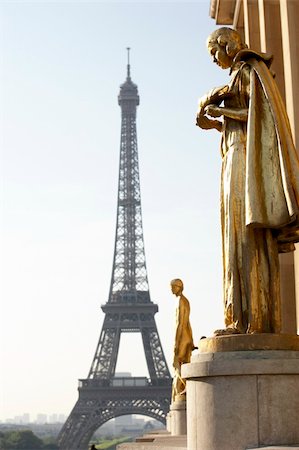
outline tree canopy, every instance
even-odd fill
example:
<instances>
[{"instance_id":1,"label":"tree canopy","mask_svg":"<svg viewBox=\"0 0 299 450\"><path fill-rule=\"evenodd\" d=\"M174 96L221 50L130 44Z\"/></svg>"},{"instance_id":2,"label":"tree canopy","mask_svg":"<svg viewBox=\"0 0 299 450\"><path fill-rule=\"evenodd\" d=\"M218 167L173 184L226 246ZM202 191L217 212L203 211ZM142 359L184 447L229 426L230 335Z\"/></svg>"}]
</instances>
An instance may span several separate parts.
<instances>
[{"instance_id":1,"label":"tree canopy","mask_svg":"<svg viewBox=\"0 0 299 450\"><path fill-rule=\"evenodd\" d=\"M43 441L39 438L30 430L21 430L17 431L11 431L5 432L0 434L0 450L38 450L42 449L55 450L58 448L56 444L47 444L45 445Z\"/></svg>"}]
</instances>

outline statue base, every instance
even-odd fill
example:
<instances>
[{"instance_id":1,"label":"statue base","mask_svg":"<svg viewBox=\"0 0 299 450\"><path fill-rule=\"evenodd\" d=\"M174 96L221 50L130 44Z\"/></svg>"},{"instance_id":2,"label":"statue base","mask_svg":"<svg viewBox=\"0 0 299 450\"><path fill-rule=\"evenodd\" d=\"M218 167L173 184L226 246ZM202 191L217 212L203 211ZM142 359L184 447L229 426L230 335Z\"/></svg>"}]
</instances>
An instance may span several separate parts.
<instances>
[{"instance_id":1,"label":"statue base","mask_svg":"<svg viewBox=\"0 0 299 450\"><path fill-rule=\"evenodd\" d=\"M171 411L169 411L166 416L166 428L167 432L171 433Z\"/></svg>"},{"instance_id":2,"label":"statue base","mask_svg":"<svg viewBox=\"0 0 299 450\"><path fill-rule=\"evenodd\" d=\"M191 363L182 366L182 375L187 381L187 396L188 400L187 417L188 437L187 435L188 450L241 450L271 446L298 446L299 442L298 414L299 408L299 350L252 350L243 348L242 334L205 339L200 342L200 348L227 349L221 351L206 353L202 353L192 356ZM247 335L244 339L249 339L251 343L262 342L262 336L254 335ZM219 344L219 339L229 340L229 345L227 342ZM235 350L236 341L243 349ZM293 342L299 341L299 337L293 336ZM270 345L270 339L266 338L265 345Z\"/></svg>"},{"instance_id":3,"label":"statue base","mask_svg":"<svg viewBox=\"0 0 299 450\"><path fill-rule=\"evenodd\" d=\"M286 350L299 351L299 336L295 335L283 334L262 333L258 334L234 334L211 337L212 338L204 338L199 341L199 352L204 353L229 352L236 351L259 350Z\"/></svg>"},{"instance_id":4,"label":"statue base","mask_svg":"<svg viewBox=\"0 0 299 450\"><path fill-rule=\"evenodd\" d=\"M168 420L167 425L167 429L171 434L173 436L181 436L187 434L187 430L186 407L186 399L180 399L172 402L170 407L170 411Z\"/></svg>"}]
</instances>

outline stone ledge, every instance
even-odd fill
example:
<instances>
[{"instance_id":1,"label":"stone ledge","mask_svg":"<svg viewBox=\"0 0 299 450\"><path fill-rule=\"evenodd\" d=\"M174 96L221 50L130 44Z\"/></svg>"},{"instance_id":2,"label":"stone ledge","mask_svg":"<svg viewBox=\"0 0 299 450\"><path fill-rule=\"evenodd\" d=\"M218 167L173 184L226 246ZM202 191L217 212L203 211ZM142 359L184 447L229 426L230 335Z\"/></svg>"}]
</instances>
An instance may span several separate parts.
<instances>
[{"instance_id":1,"label":"stone ledge","mask_svg":"<svg viewBox=\"0 0 299 450\"><path fill-rule=\"evenodd\" d=\"M228 352L235 351L262 350L288 350L299 351L299 335L261 333L259 334L237 334L218 336L201 339L199 342L199 351L202 353Z\"/></svg>"},{"instance_id":2,"label":"stone ledge","mask_svg":"<svg viewBox=\"0 0 299 450\"><path fill-rule=\"evenodd\" d=\"M250 448L246 449L247 450L299 450L299 448L297 445L296 447L292 446L270 446L266 447Z\"/></svg>"},{"instance_id":3,"label":"stone ledge","mask_svg":"<svg viewBox=\"0 0 299 450\"><path fill-rule=\"evenodd\" d=\"M291 351L253 351L227 352L212 354L200 354L192 356L192 362L182 366L182 376L188 379L215 376L253 375L272 375L295 374L299 374L299 352Z\"/></svg>"},{"instance_id":4,"label":"stone ledge","mask_svg":"<svg viewBox=\"0 0 299 450\"><path fill-rule=\"evenodd\" d=\"M220 361L230 359L238 360L239 359L258 359L262 360L275 359L293 359L299 358L299 351L285 350L248 350L246 351L233 351L227 352L205 353L194 353L191 357L191 362L204 361Z\"/></svg>"},{"instance_id":5,"label":"stone ledge","mask_svg":"<svg viewBox=\"0 0 299 450\"><path fill-rule=\"evenodd\" d=\"M154 435L150 434L142 436L146 439L147 437L155 439L151 442L137 442L118 444L117 446L117 450L165 450L187 450L187 436L172 436L168 433L164 434L158 434Z\"/></svg>"},{"instance_id":6,"label":"stone ledge","mask_svg":"<svg viewBox=\"0 0 299 450\"><path fill-rule=\"evenodd\" d=\"M153 441L155 442L141 442L125 443L117 445L117 450L187 450L187 437L167 436L168 437L158 438Z\"/></svg>"},{"instance_id":7,"label":"stone ledge","mask_svg":"<svg viewBox=\"0 0 299 450\"><path fill-rule=\"evenodd\" d=\"M121 444L117 446L117 450L187 450L187 446L183 446L177 447L170 443L170 444L164 443L166 444L149 444L149 445L137 443L131 443L130 445L128 444Z\"/></svg>"}]
</instances>

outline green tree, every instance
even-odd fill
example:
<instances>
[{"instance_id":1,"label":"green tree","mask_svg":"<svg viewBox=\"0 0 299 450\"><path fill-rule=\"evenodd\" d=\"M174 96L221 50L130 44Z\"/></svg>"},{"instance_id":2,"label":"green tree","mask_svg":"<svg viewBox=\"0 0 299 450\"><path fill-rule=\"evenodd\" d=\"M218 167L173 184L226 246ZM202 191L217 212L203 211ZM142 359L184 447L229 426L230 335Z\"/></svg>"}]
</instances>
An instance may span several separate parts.
<instances>
[{"instance_id":1,"label":"green tree","mask_svg":"<svg viewBox=\"0 0 299 450\"><path fill-rule=\"evenodd\" d=\"M21 431L13 431L5 433L1 440L1 450L38 450L43 448L43 441L36 436L34 434L31 430L23 430Z\"/></svg>"}]
</instances>

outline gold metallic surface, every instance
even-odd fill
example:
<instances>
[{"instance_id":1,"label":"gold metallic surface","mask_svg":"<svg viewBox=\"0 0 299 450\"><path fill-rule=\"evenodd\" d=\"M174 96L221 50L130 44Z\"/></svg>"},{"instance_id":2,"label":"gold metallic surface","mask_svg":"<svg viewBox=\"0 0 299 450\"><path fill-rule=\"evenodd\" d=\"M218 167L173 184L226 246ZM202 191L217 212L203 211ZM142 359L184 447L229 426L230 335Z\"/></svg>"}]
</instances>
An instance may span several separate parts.
<instances>
[{"instance_id":1,"label":"gold metallic surface","mask_svg":"<svg viewBox=\"0 0 299 450\"><path fill-rule=\"evenodd\" d=\"M283 334L261 333L255 334L237 334L225 336L219 336L200 340L199 345L199 351L202 353L230 352L256 350L276 350L299 351L299 337L295 335Z\"/></svg>"},{"instance_id":2,"label":"gold metallic surface","mask_svg":"<svg viewBox=\"0 0 299 450\"><path fill-rule=\"evenodd\" d=\"M181 376L181 365L190 362L192 351L195 347L193 341L192 331L189 319L190 315L190 307L189 302L183 294L183 282L179 279L175 279L171 281L171 289L173 294L177 297L179 297L179 302L176 311L176 329L174 350L173 365L175 371L172 388L172 402L180 400L185 400L186 381Z\"/></svg>"},{"instance_id":3,"label":"gold metallic surface","mask_svg":"<svg viewBox=\"0 0 299 450\"><path fill-rule=\"evenodd\" d=\"M247 49L240 36L235 30L223 27L211 34L208 39L208 49L215 63L224 69L230 69L231 79L227 85L213 90L200 99L196 125L204 129L214 128L222 133L221 148L222 162L221 185L221 212L225 330L217 330L217 334L250 333L281 333L281 308L278 252L294 251L294 243L299 241L299 161L292 139L288 118L277 87L270 69L272 58ZM220 116L222 120L214 120Z\"/></svg>"}]
</instances>

